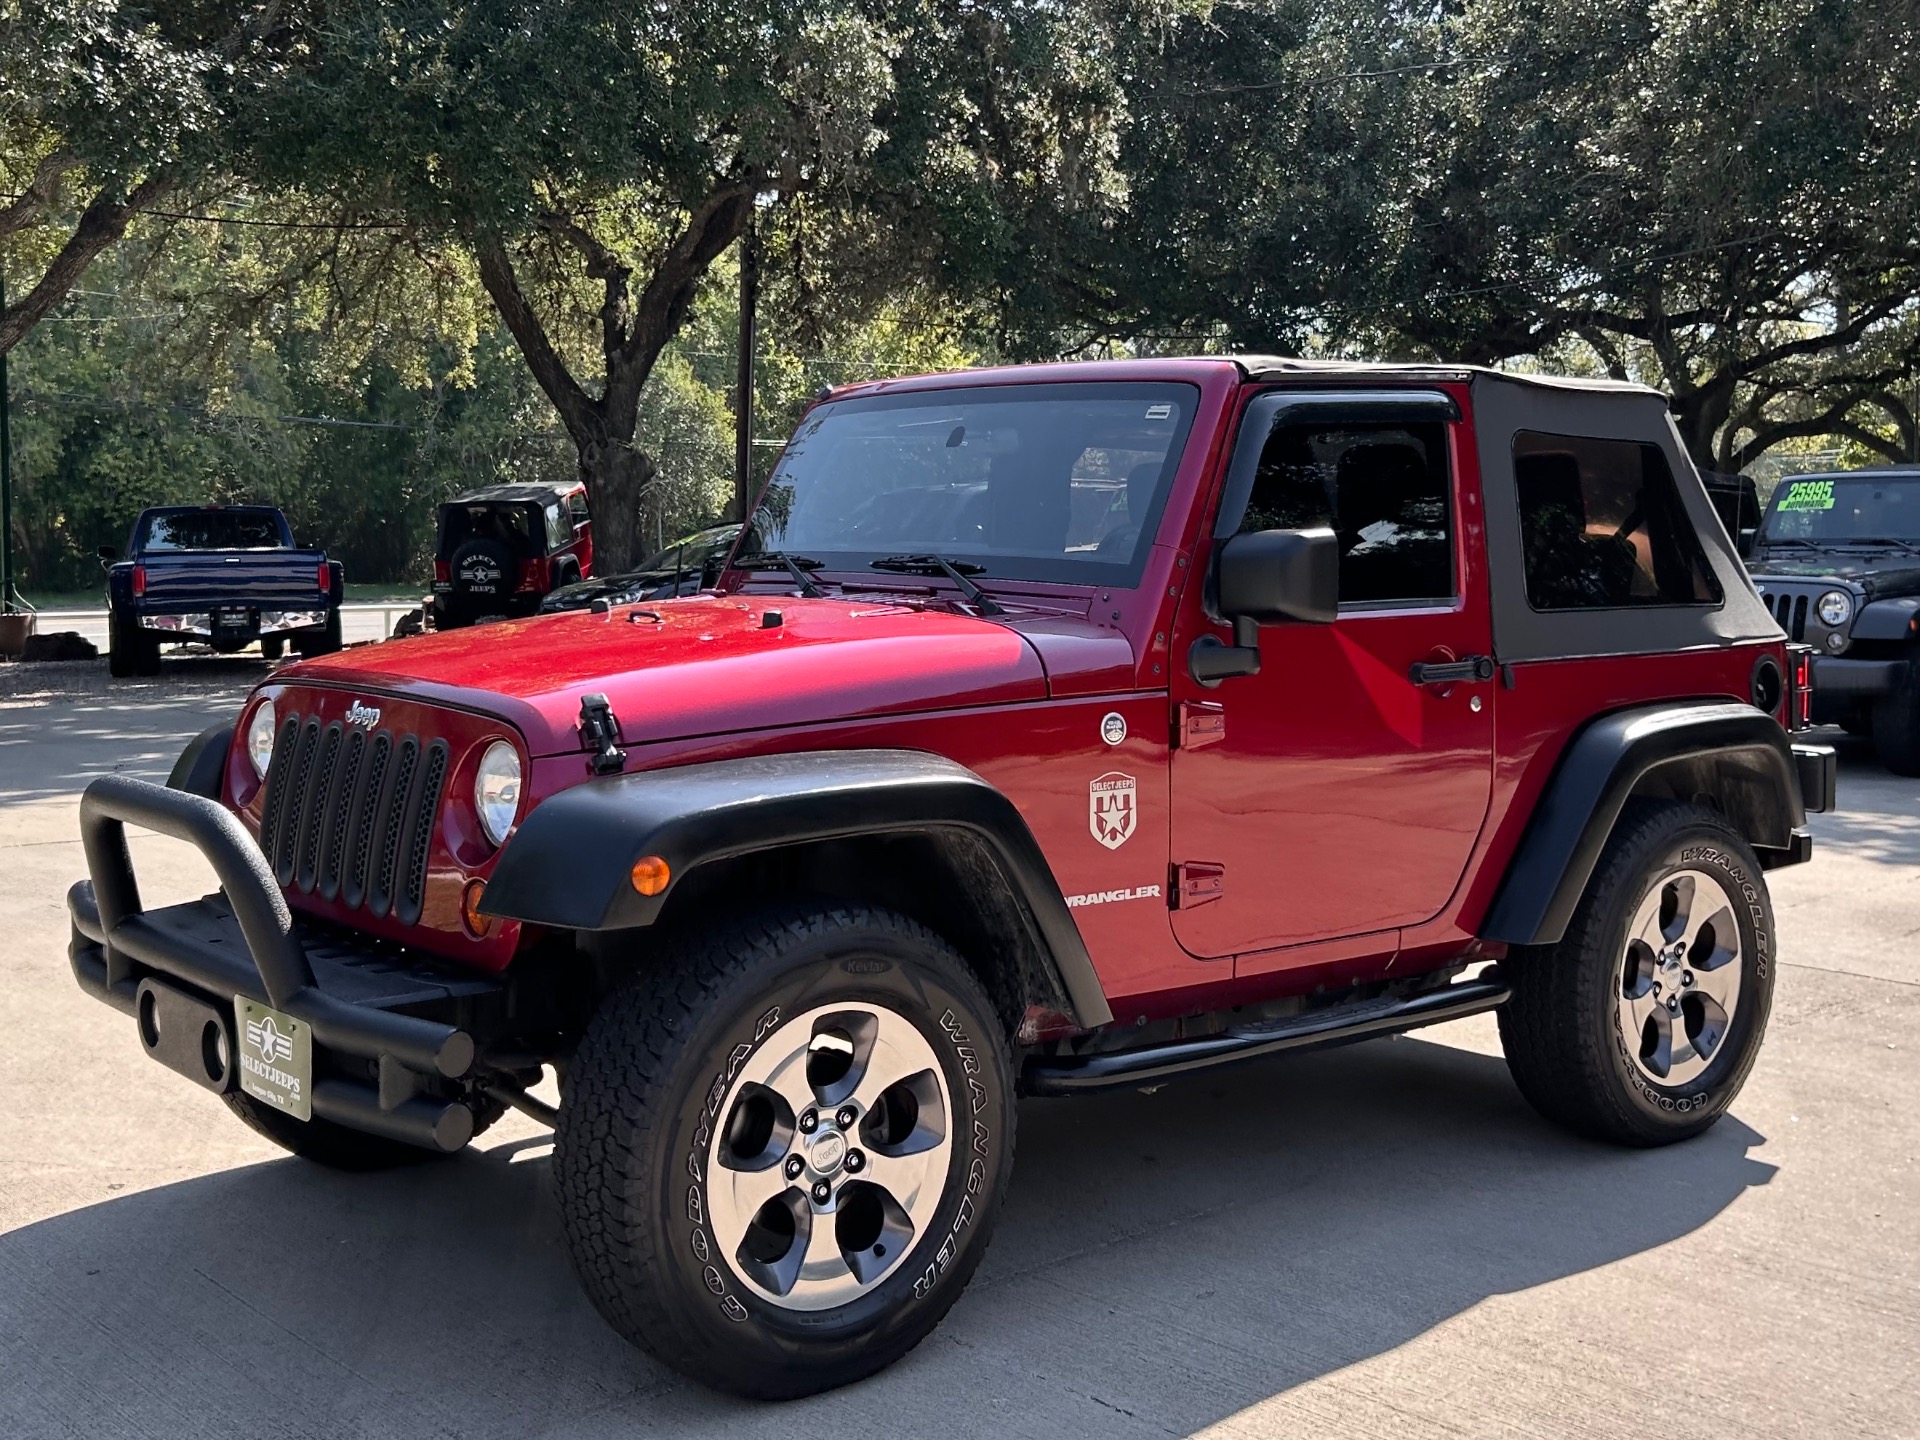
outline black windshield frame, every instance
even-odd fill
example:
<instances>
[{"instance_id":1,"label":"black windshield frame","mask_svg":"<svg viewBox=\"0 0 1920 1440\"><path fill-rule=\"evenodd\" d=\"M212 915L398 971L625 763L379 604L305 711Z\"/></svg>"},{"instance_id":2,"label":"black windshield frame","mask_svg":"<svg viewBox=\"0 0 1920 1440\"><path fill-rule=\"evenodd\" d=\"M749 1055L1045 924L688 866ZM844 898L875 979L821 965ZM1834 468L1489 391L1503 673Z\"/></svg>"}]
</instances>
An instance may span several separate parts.
<instances>
[{"instance_id":1,"label":"black windshield frame","mask_svg":"<svg viewBox=\"0 0 1920 1440\"><path fill-rule=\"evenodd\" d=\"M941 554L947 560L981 565L979 577L990 591L994 581L1028 582L1051 586L1130 588L1138 583L1189 444L1203 392L1190 381L1143 380L956 385L853 396L823 403L809 411L778 463L739 542L740 552L795 549L821 561L819 573L859 574L869 585L880 579L870 562L908 552ZM1063 549L1058 555L955 543L936 535L878 537L868 546L826 544L818 532L792 537L782 510L792 513L796 484L824 483L805 472L811 455L823 436L839 440L876 438L850 432L836 437L831 429L839 419L922 411L929 417L902 425L947 438L967 428L967 414L991 418L1020 414L1008 408L1049 405L1079 406L1089 443L1073 451L1078 435L1051 424L1029 452L1041 472L1065 455ZM1098 508L1100 489L1111 493L1100 523L1110 522L1116 500L1125 514L1113 555L1071 545L1077 488ZM1027 458L1019 449L985 452L989 477L934 477L926 487L888 487L884 476L863 496L865 504L894 495L991 490L993 461L1008 453ZM1109 464L1128 454L1159 457L1135 462L1124 475L1082 475L1079 466L1097 450ZM1151 496L1138 515L1135 485L1152 464ZM1027 493L1031 472L1009 478L1008 502ZM941 450L965 447L965 435L954 445L942 439ZM1137 406L1138 418L1129 425L1124 414ZM1148 413L1166 406L1165 418Z\"/></svg>"}]
</instances>

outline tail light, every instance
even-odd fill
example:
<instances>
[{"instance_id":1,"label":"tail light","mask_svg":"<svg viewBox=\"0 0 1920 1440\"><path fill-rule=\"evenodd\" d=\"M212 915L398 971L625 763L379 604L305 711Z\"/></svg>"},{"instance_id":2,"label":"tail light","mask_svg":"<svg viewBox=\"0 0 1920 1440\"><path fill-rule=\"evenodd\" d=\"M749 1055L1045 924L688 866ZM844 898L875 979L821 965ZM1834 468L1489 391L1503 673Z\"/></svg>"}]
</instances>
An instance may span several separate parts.
<instances>
[{"instance_id":1,"label":"tail light","mask_svg":"<svg viewBox=\"0 0 1920 1440\"><path fill-rule=\"evenodd\" d=\"M331 582L330 566L322 561L317 568L317 584L320 591L324 594L330 592Z\"/></svg>"},{"instance_id":2,"label":"tail light","mask_svg":"<svg viewBox=\"0 0 1920 1440\"><path fill-rule=\"evenodd\" d=\"M134 565L131 574L131 588L133 597L137 599L144 597L147 589L147 573L144 565Z\"/></svg>"},{"instance_id":3,"label":"tail light","mask_svg":"<svg viewBox=\"0 0 1920 1440\"><path fill-rule=\"evenodd\" d=\"M448 561L440 559L435 559L433 569L433 579L438 584L444 584L450 582L450 565Z\"/></svg>"},{"instance_id":4,"label":"tail light","mask_svg":"<svg viewBox=\"0 0 1920 1440\"><path fill-rule=\"evenodd\" d=\"M546 562L541 559L526 559L521 561L518 582L516 588L517 592L542 592L546 587Z\"/></svg>"},{"instance_id":5,"label":"tail light","mask_svg":"<svg viewBox=\"0 0 1920 1440\"><path fill-rule=\"evenodd\" d=\"M1811 710L1813 694L1811 665L1813 654L1813 646L1801 644L1789 644L1786 648L1787 669L1786 704L1787 715L1786 726L1791 732L1811 728Z\"/></svg>"}]
</instances>

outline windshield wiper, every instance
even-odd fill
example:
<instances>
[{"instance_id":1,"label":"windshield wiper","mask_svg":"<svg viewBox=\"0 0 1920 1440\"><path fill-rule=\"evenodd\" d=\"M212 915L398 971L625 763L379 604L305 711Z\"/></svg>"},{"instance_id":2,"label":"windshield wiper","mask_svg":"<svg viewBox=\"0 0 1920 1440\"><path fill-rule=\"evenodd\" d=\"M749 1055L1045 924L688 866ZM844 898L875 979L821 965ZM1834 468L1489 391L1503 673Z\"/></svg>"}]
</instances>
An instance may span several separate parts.
<instances>
[{"instance_id":1,"label":"windshield wiper","mask_svg":"<svg viewBox=\"0 0 1920 1440\"><path fill-rule=\"evenodd\" d=\"M974 607L977 613L984 616L1004 615L1006 611L969 578L970 574L983 574L985 567L969 562L954 562L935 554L918 554L887 557L870 562L870 568L878 570L927 575L941 574L950 579Z\"/></svg>"},{"instance_id":2,"label":"windshield wiper","mask_svg":"<svg viewBox=\"0 0 1920 1440\"><path fill-rule=\"evenodd\" d=\"M813 569L823 568L823 562L810 557L794 555L784 552L756 552L738 556L730 560L726 568L755 572L786 571L799 586L802 596L808 598L822 598L825 593L807 572Z\"/></svg>"},{"instance_id":3,"label":"windshield wiper","mask_svg":"<svg viewBox=\"0 0 1920 1440\"><path fill-rule=\"evenodd\" d=\"M1796 546L1807 549L1820 550L1830 548L1830 544L1823 544L1797 537L1767 537L1763 535L1756 540L1756 546L1764 548L1778 546Z\"/></svg>"},{"instance_id":4,"label":"windshield wiper","mask_svg":"<svg viewBox=\"0 0 1920 1440\"><path fill-rule=\"evenodd\" d=\"M1856 546L1897 547L1912 554L1920 554L1920 547L1907 540L1894 537L1856 537L1840 543Z\"/></svg>"}]
</instances>

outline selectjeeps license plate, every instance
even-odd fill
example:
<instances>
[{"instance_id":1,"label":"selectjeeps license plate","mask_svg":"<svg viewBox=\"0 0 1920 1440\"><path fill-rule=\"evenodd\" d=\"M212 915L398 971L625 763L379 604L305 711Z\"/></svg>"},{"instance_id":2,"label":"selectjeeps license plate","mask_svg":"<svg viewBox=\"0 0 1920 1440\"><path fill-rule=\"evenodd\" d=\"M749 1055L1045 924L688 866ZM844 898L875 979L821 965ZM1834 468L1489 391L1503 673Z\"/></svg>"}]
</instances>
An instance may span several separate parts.
<instances>
[{"instance_id":1,"label":"selectjeeps license plate","mask_svg":"<svg viewBox=\"0 0 1920 1440\"><path fill-rule=\"evenodd\" d=\"M311 1120L312 1037L310 1027L297 1019L241 997L235 997L241 1088L245 1093L301 1121Z\"/></svg>"}]
</instances>

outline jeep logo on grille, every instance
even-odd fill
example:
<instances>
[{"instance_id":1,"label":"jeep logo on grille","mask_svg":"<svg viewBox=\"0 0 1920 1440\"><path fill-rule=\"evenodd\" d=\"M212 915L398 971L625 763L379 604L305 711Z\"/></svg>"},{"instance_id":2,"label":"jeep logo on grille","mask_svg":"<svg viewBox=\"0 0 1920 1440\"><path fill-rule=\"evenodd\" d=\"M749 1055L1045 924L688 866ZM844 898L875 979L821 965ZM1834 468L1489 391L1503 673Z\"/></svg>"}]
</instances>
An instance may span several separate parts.
<instances>
[{"instance_id":1,"label":"jeep logo on grille","mask_svg":"<svg viewBox=\"0 0 1920 1440\"><path fill-rule=\"evenodd\" d=\"M356 699L347 710L345 720L348 725L362 727L370 732L379 722L382 712L379 708L366 706Z\"/></svg>"}]
</instances>

